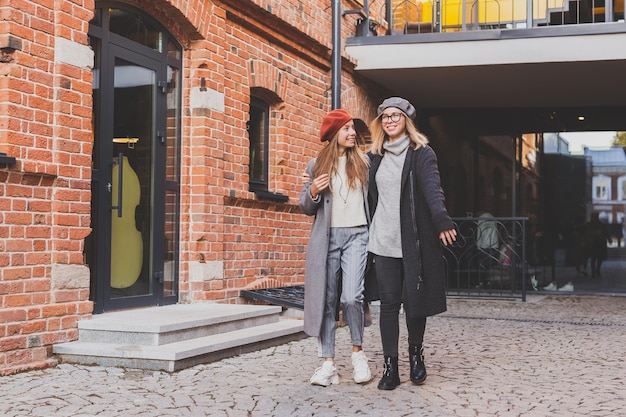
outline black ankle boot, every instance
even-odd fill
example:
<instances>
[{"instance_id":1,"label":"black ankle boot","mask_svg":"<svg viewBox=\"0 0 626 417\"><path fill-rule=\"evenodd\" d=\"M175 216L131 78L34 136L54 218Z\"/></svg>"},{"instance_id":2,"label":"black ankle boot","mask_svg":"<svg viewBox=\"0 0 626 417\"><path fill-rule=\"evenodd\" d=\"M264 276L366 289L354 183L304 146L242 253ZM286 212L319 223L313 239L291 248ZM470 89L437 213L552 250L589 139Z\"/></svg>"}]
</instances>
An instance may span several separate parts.
<instances>
[{"instance_id":1,"label":"black ankle boot","mask_svg":"<svg viewBox=\"0 0 626 417\"><path fill-rule=\"evenodd\" d=\"M398 371L398 357L384 356L384 370L383 375L378 385L378 389L383 390L392 390L396 388L400 383Z\"/></svg>"},{"instance_id":2,"label":"black ankle boot","mask_svg":"<svg viewBox=\"0 0 626 417\"><path fill-rule=\"evenodd\" d=\"M412 382L416 384L420 384L424 382L427 376L426 370L424 362L423 347L420 345L409 345L410 372L410 378Z\"/></svg>"}]
</instances>

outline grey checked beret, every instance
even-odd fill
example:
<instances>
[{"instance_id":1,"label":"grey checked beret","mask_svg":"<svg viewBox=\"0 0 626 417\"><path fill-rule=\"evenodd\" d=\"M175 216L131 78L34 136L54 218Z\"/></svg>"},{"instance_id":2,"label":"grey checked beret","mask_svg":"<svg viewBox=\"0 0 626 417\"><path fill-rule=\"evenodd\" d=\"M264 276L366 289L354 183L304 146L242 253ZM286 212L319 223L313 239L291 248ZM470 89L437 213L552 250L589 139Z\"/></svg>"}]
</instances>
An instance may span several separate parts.
<instances>
[{"instance_id":1,"label":"grey checked beret","mask_svg":"<svg viewBox=\"0 0 626 417\"><path fill-rule=\"evenodd\" d=\"M377 110L378 116L380 116L384 110L390 107L394 107L399 109L403 111L411 120L415 120L416 112L414 106L405 99L398 97L391 97L384 100L379 106Z\"/></svg>"}]
</instances>

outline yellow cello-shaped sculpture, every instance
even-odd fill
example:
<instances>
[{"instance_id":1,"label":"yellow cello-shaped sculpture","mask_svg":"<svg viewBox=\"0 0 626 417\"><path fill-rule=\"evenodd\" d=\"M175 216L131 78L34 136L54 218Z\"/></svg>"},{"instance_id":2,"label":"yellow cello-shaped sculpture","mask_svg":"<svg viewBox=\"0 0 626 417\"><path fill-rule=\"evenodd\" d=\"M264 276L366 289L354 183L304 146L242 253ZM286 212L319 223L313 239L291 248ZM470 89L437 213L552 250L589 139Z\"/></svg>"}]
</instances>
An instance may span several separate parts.
<instances>
[{"instance_id":1,"label":"yellow cello-shaped sculpture","mask_svg":"<svg viewBox=\"0 0 626 417\"><path fill-rule=\"evenodd\" d=\"M118 210L112 210L111 241L111 287L121 289L130 287L136 282L140 275L143 262L143 243L141 233L136 227L135 210L140 201L140 184L138 176L129 163L128 159L125 155L122 160L122 175L123 179L122 198L122 216L118 218ZM113 158L112 187L112 206L118 206L119 171L117 166L118 158Z\"/></svg>"}]
</instances>

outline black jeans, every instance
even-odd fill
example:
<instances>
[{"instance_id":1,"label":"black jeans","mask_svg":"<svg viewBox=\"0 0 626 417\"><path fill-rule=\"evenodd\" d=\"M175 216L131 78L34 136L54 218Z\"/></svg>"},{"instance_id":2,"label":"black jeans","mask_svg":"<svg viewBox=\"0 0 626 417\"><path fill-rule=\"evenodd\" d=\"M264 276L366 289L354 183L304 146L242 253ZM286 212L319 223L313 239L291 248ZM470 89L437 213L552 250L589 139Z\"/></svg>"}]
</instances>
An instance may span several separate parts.
<instances>
[{"instance_id":1,"label":"black jeans","mask_svg":"<svg viewBox=\"0 0 626 417\"><path fill-rule=\"evenodd\" d=\"M375 270L379 289L380 301L380 330L384 356L398 357L399 331L399 313L402 302L402 291L403 275L402 258L396 258L384 257L375 255ZM423 341L426 323L426 317L412 318L406 317L406 323L407 327L409 344L418 345L422 345Z\"/></svg>"}]
</instances>

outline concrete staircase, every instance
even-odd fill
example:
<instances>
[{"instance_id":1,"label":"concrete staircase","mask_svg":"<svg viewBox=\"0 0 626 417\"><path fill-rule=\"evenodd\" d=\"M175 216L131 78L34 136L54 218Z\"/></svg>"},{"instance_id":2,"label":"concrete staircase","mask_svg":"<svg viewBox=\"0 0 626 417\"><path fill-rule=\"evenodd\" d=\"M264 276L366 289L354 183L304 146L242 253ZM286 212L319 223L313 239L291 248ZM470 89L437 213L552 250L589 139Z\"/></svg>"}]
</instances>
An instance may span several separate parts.
<instances>
[{"instance_id":1,"label":"concrete staircase","mask_svg":"<svg viewBox=\"0 0 626 417\"><path fill-rule=\"evenodd\" d=\"M282 306L270 306L205 303L166 306L106 313L78 322L79 336L78 341L55 345L52 350L61 362L89 365L110 366L173 372L202 363L218 360L222 358L269 347L305 337L302 320L281 317Z\"/></svg>"}]
</instances>

